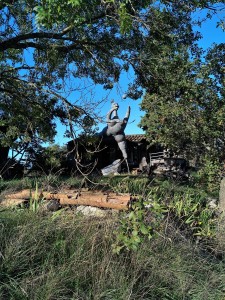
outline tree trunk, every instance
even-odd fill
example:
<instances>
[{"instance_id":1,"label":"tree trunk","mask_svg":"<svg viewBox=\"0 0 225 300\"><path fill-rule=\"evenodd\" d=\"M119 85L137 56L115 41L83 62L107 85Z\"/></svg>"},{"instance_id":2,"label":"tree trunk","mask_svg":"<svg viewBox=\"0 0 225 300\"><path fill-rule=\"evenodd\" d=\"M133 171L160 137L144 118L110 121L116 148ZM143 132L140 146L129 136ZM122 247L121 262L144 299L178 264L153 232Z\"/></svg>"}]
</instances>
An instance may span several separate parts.
<instances>
[{"instance_id":1,"label":"tree trunk","mask_svg":"<svg viewBox=\"0 0 225 300\"><path fill-rule=\"evenodd\" d=\"M3 162L7 160L9 151L9 147L1 147L0 145L0 165L2 161Z\"/></svg>"},{"instance_id":2,"label":"tree trunk","mask_svg":"<svg viewBox=\"0 0 225 300\"><path fill-rule=\"evenodd\" d=\"M7 167L5 164L6 164L9 152L10 147L9 149L9 147L4 147L0 146L0 176L2 175Z\"/></svg>"},{"instance_id":3,"label":"tree trunk","mask_svg":"<svg viewBox=\"0 0 225 300\"><path fill-rule=\"evenodd\" d=\"M5 165L7 161L9 152L10 147L9 149L9 147L5 147L1 145L1 142L0 145L0 178L3 172L4 174L5 169ZM7 130L8 127L6 126L0 126L0 133L6 134Z\"/></svg>"}]
</instances>

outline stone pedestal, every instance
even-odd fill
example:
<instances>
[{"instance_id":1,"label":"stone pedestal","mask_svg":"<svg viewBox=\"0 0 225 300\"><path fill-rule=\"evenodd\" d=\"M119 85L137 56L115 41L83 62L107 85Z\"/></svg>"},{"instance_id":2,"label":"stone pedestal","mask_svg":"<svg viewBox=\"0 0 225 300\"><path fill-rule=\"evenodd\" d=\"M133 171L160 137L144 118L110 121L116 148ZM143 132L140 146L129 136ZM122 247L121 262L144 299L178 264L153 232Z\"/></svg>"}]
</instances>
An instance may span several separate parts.
<instances>
[{"instance_id":1,"label":"stone pedestal","mask_svg":"<svg viewBox=\"0 0 225 300\"><path fill-rule=\"evenodd\" d=\"M225 176L221 181L220 185L219 200L219 209L223 212L225 213Z\"/></svg>"}]
</instances>

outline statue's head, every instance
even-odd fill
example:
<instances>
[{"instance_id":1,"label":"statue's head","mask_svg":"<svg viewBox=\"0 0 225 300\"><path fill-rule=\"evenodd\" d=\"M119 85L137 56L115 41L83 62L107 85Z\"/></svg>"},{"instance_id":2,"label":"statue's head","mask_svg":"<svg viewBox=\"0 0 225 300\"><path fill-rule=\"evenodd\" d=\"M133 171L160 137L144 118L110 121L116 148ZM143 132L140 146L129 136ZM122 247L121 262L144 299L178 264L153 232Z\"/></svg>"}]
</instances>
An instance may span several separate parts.
<instances>
[{"instance_id":1,"label":"statue's head","mask_svg":"<svg viewBox=\"0 0 225 300\"><path fill-rule=\"evenodd\" d=\"M113 99L111 102L111 107L116 110L120 109L119 108L119 104L115 102L114 101Z\"/></svg>"}]
</instances>

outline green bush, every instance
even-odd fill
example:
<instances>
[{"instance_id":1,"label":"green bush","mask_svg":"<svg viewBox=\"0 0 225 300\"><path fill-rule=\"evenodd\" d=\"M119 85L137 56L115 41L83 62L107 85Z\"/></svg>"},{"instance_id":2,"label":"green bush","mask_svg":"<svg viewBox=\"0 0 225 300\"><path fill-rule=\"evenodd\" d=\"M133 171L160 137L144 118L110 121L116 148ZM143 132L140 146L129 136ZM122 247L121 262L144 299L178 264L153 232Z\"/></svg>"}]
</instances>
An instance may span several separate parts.
<instances>
[{"instance_id":1,"label":"green bush","mask_svg":"<svg viewBox=\"0 0 225 300\"><path fill-rule=\"evenodd\" d=\"M220 182L222 174L222 165L219 161L218 159L210 157L211 156L207 156L203 158L202 165L198 171L195 177L195 181L197 186L199 187L203 187L204 186L207 191L211 193L216 193L218 194Z\"/></svg>"},{"instance_id":2,"label":"green bush","mask_svg":"<svg viewBox=\"0 0 225 300\"><path fill-rule=\"evenodd\" d=\"M120 219L120 224L119 229L116 235L116 242L114 245L114 251L119 254L123 249L130 250L137 250L139 246L146 238L150 239L162 231L168 222L172 222L176 225L177 229L182 231L184 236L195 240L197 236L204 240L214 237L219 220L217 208L210 208L207 198L208 196L206 192L185 186L180 186L169 180L161 183L161 185L154 185L145 187L145 189L142 188L142 195L135 201L131 204L130 211L124 213Z\"/></svg>"},{"instance_id":3,"label":"green bush","mask_svg":"<svg viewBox=\"0 0 225 300\"><path fill-rule=\"evenodd\" d=\"M209 206L208 195L205 191L187 186L178 186L174 185L168 186L161 186L153 187L150 191L147 197L150 202L153 201L158 203L164 207L168 210L168 216L176 222L177 226L187 231L191 235L197 235L203 237L209 237L214 235L215 228L217 224L218 220L218 215L217 208L210 208Z\"/></svg>"}]
</instances>

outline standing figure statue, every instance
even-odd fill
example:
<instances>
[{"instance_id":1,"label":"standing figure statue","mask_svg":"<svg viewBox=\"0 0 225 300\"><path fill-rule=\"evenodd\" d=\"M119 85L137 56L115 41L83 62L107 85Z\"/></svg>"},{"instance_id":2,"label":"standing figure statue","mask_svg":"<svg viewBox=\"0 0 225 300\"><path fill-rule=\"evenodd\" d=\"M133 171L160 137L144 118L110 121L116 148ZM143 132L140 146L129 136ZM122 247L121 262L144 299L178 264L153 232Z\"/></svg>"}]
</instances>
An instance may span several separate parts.
<instances>
[{"instance_id":1,"label":"standing figure statue","mask_svg":"<svg viewBox=\"0 0 225 300\"><path fill-rule=\"evenodd\" d=\"M116 102L112 101L112 105L110 111L108 112L106 117L107 121L107 125L102 131L99 135L104 137L105 136L113 136L119 147L122 153L123 157L127 164L128 171L129 173L129 168L127 160L126 142L125 135L124 131L128 122L130 114L130 107L129 105L125 116L124 119L119 119L117 112L118 112L119 106Z\"/></svg>"}]
</instances>

